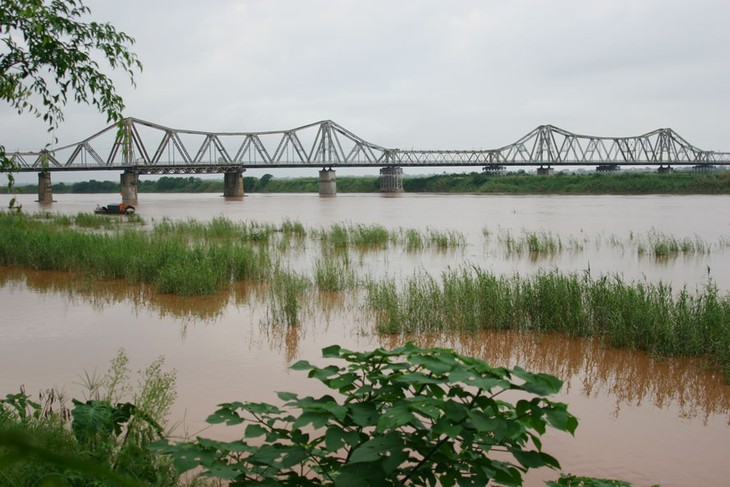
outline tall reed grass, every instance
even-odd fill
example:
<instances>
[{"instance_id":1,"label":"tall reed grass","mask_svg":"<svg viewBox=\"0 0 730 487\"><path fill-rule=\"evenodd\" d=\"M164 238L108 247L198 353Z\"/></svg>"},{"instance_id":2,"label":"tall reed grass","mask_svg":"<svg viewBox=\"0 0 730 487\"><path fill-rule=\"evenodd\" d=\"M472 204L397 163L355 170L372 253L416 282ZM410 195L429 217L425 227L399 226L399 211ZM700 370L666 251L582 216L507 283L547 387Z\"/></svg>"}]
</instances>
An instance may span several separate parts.
<instances>
[{"instance_id":1,"label":"tall reed grass","mask_svg":"<svg viewBox=\"0 0 730 487\"><path fill-rule=\"evenodd\" d=\"M306 308L304 301L304 293L310 288L310 281L304 276L289 270L281 269L278 265L268 281L269 285L269 319L274 324L284 324L290 327L296 326L300 323L303 312Z\"/></svg>"},{"instance_id":2,"label":"tall reed grass","mask_svg":"<svg viewBox=\"0 0 730 487\"><path fill-rule=\"evenodd\" d=\"M367 287L367 306L375 313L377 328L383 333L415 334L439 330L462 331L497 330L514 330L564 334L578 337L598 337L617 347L628 347L660 356L695 356L708 358L720 365L730 381L730 296L721 294L712 282L693 294L684 288L677 293L665 284L627 283L617 276L609 276L593 279L587 274L541 273L532 277L500 277L473 267L444 272L438 280L427 274L417 274L398 286L391 280L368 282Z\"/></svg>"}]
</instances>

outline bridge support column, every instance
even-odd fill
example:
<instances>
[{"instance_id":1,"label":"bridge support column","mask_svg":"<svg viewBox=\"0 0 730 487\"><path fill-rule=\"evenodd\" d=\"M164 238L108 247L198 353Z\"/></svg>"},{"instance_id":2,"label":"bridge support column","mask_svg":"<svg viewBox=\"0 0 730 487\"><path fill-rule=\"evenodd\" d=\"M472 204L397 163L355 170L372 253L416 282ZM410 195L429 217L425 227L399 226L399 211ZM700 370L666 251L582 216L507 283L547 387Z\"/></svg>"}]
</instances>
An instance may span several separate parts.
<instances>
[{"instance_id":1,"label":"bridge support column","mask_svg":"<svg viewBox=\"0 0 730 487\"><path fill-rule=\"evenodd\" d=\"M138 201L138 174L133 171L125 171L120 177L122 201L123 204L133 205L137 205Z\"/></svg>"},{"instance_id":2,"label":"bridge support column","mask_svg":"<svg viewBox=\"0 0 730 487\"><path fill-rule=\"evenodd\" d=\"M404 191L402 177L403 179L403 171L401 167L389 166L391 167L385 167L380 169L380 191L384 193L396 193Z\"/></svg>"},{"instance_id":3,"label":"bridge support column","mask_svg":"<svg viewBox=\"0 0 730 487\"><path fill-rule=\"evenodd\" d=\"M544 176L553 175L554 173L554 168L547 166L549 167L544 167L540 166L537 170L537 175Z\"/></svg>"},{"instance_id":4,"label":"bridge support column","mask_svg":"<svg viewBox=\"0 0 730 487\"><path fill-rule=\"evenodd\" d=\"M327 169L323 168L319 173L319 196L336 196L336 172L330 168L331 169Z\"/></svg>"},{"instance_id":5,"label":"bridge support column","mask_svg":"<svg viewBox=\"0 0 730 487\"><path fill-rule=\"evenodd\" d=\"M38 173L38 202L43 205L49 204L53 203L53 199L52 186L51 176L50 172L45 171Z\"/></svg>"},{"instance_id":6,"label":"bridge support column","mask_svg":"<svg viewBox=\"0 0 730 487\"><path fill-rule=\"evenodd\" d=\"M660 174L670 174L674 172L673 168L672 167L668 165L665 167L661 166L657 169L657 173Z\"/></svg>"},{"instance_id":7,"label":"bridge support column","mask_svg":"<svg viewBox=\"0 0 730 487\"><path fill-rule=\"evenodd\" d=\"M224 192L223 196L226 198L233 198L238 199L243 198L244 194L243 175L244 169L236 170L224 172Z\"/></svg>"}]
</instances>

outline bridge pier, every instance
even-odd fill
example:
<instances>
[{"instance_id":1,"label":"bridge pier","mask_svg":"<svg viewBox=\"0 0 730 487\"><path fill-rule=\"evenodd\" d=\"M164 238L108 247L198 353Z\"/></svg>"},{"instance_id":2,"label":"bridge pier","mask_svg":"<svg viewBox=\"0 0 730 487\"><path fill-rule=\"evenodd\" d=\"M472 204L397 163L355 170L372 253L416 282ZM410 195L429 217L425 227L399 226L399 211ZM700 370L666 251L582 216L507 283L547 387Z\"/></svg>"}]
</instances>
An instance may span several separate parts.
<instances>
[{"instance_id":1,"label":"bridge pier","mask_svg":"<svg viewBox=\"0 0 730 487\"><path fill-rule=\"evenodd\" d=\"M330 168L328 169L323 168L319 173L319 196L336 196L336 172Z\"/></svg>"},{"instance_id":2,"label":"bridge pier","mask_svg":"<svg viewBox=\"0 0 730 487\"><path fill-rule=\"evenodd\" d=\"M546 167L540 166L537 170L537 175L542 176L554 175L554 168L550 167L551 166Z\"/></svg>"},{"instance_id":3,"label":"bridge pier","mask_svg":"<svg viewBox=\"0 0 730 487\"><path fill-rule=\"evenodd\" d=\"M50 172L45 171L38 173L38 203L44 205L48 205L53 203L53 199L52 186L51 176Z\"/></svg>"},{"instance_id":4,"label":"bridge pier","mask_svg":"<svg viewBox=\"0 0 730 487\"><path fill-rule=\"evenodd\" d=\"M403 171L401 167L393 166L380 168L380 191L384 193L396 193L404 191L402 179L403 177Z\"/></svg>"},{"instance_id":5,"label":"bridge pier","mask_svg":"<svg viewBox=\"0 0 730 487\"><path fill-rule=\"evenodd\" d=\"M665 167L661 165L660 165L656 172L659 174L670 174L674 172L673 168L672 167L668 165Z\"/></svg>"},{"instance_id":6,"label":"bridge pier","mask_svg":"<svg viewBox=\"0 0 730 487\"><path fill-rule=\"evenodd\" d=\"M120 181L121 187L122 203L129 205L137 205L138 201L138 175L136 172L128 170L121 174Z\"/></svg>"},{"instance_id":7,"label":"bridge pier","mask_svg":"<svg viewBox=\"0 0 730 487\"><path fill-rule=\"evenodd\" d=\"M244 194L243 177L244 168L238 170L228 171L224 173L224 192L223 196L226 198L233 198L238 199L243 198Z\"/></svg>"}]
</instances>

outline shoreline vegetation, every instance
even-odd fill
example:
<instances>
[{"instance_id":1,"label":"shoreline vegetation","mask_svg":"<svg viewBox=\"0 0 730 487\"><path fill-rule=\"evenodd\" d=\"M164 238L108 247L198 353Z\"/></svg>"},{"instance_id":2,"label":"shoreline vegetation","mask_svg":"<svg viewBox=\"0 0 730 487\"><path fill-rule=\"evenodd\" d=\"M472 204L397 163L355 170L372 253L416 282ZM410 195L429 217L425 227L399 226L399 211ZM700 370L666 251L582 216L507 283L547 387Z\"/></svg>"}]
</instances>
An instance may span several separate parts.
<instances>
[{"instance_id":1,"label":"shoreline vegetation","mask_svg":"<svg viewBox=\"0 0 730 487\"><path fill-rule=\"evenodd\" d=\"M388 276L375 278L354 263L358 252L381 252L392 248L421 253L463 247L462 234L408 229L390 230L377 226L335 224L328 228L307 229L300 223L287 220L280 224L238 223L220 217L208 222L163 220L149 227L138 217L108 217L96 215L58 216L49 213L33 215L0 213L0 265L78 273L87 278L150 285L157 293L179 295L216 295L238 284L262 284L267 288L265 300L272 325L299 326L319 292L359 293L378 333L402 335L440 330L460 333L499 330L562 334L573 337L594 337L612 346L644 351L656 356L696 356L724 373L726 381L730 382L730 294L719 291L710 278L700 290L676 289L663 283L628 282L619 276L593 276L588 273L549 272L525 277L495 275L474 265L433 276L425 272L397 282ZM560 252L553 236L525 235L525 254ZM310 268L293 270L289 257L309 247L320 253ZM713 251L724 247L724 241L717 247L694 241L686 247L679 241L676 253ZM677 238L653 234L648 237L660 243L651 252L659 259ZM636 252L648 252L640 237L632 235ZM495 239L509 253L510 244L506 239ZM491 232L484 231L484 239L491 239Z\"/></svg>"},{"instance_id":2,"label":"shoreline vegetation","mask_svg":"<svg viewBox=\"0 0 730 487\"><path fill-rule=\"evenodd\" d=\"M581 174L577 173L557 172L549 177L522 172L497 175L477 172L454 174L445 174L403 178L404 192L423 192L502 194L730 194L730 170L705 173L679 172L668 174L630 172ZM156 180L140 179L138 186L139 193L223 193L223 180L180 176L175 177L163 176ZM243 177L244 193L318 193L318 177L277 178L268 173L260 177ZM119 193L120 182L91 180L73 183L58 182L53 185L53 192L57 194L76 193ZM337 180L337 193L370 193L379 191L379 176L339 176ZM13 187L16 192L31 194L37 193L37 185L28 184ZM8 188L1 188L0 192L6 193Z\"/></svg>"}]
</instances>

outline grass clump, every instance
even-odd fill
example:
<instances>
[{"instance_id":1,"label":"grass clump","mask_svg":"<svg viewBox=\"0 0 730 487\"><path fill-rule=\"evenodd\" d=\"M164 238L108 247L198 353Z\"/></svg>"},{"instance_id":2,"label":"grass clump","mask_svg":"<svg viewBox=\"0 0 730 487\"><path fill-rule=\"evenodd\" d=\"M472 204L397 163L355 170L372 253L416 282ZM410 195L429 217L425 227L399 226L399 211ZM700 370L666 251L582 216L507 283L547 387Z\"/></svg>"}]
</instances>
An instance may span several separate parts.
<instances>
[{"instance_id":1,"label":"grass clump","mask_svg":"<svg viewBox=\"0 0 730 487\"><path fill-rule=\"evenodd\" d=\"M274 271L269 281L269 319L274 324L284 324L291 327L299 324L302 316L303 308L302 304L304 292L309 288L310 284L309 280L305 277L295 272L288 270L283 270L277 266Z\"/></svg>"},{"instance_id":2,"label":"grass clump","mask_svg":"<svg viewBox=\"0 0 730 487\"><path fill-rule=\"evenodd\" d=\"M327 292L339 292L353 287L356 281L355 275L350 267L348 256L328 255L322 257L316 261L314 275L316 285L319 290Z\"/></svg>"},{"instance_id":3,"label":"grass clump","mask_svg":"<svg viewBox=\"0 0 730 487\"><path fill-rule=\"evenodd\" d=\"M405 281L399 289L394 281L370 282L367 286L367 305L375 314L378 330L385 333L412 334L439 330L460 331L503 330L507 329L545 333L562 333L570 336L597 337L617 347L626 347L645 351L658 356L690 356L703 357L719 365L730 382L730 296L721 294L712 282L695 293L683 289L676 293L665 284L627 283L616 276L592 280L588 274L541 273L531 277L499 277L476 268L445 271L438 280L426 274L418 274Z\"/></svg>"}]
</instances>

